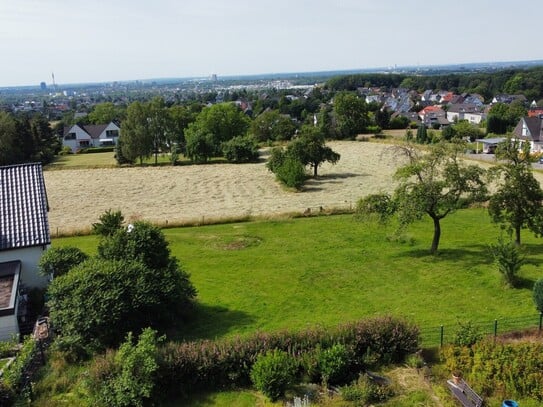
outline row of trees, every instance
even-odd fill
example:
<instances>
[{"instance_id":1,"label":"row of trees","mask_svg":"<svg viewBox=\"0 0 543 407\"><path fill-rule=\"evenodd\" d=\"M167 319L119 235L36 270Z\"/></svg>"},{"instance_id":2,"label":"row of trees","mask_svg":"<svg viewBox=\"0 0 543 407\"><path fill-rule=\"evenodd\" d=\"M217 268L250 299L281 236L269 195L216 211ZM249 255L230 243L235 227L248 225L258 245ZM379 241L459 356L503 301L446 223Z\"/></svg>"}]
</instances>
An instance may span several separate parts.
<instances>
[{"instance_id":1,"label":"row of trees","mask_svg":"<svg viewBox=\"0 0 543 407\"><path fill-rule=\"evenodd\" d=\"M42 114L37 114L30 116L22 114L16 115L0 111L0 165L8 165L29 162L38 162L47 163L51 162L54 156L60 150L60 144L58 140L54 135L48 122Z\"/></svg>"},{"instance_id":2,"label":"row of trees","mask_svg":"<svg viewBox=\"0 0 543 407\"><path fill-rule=\"evenodd\" d=\"M326 88L335 91L349 90L353 91L360 87L371 86L394 88L400 87L422 91L429 89L444 89L459 93L480 93L488 102L495 95L500 93L511 94L524 94L528 100L539 100L543 98L543 67L537 67L530 69L510 69L487 73L438 74L434 75L423 75L369 74L348 75L332 78L326 83Z\"/></svg>"},{"instance_id":3,"label":"row of trees","mask_svg":"<svg viewBox=\"0 0 543 407\"><path fill-rule=\"evenodd\" d=\"M529 145L520 146L518 142L511 139L499 144L496 153L498 164L488 171L477 165L466 165L460 158L463 148L463 143L438 143L424 150L412 144L398 146L393 148L396 158L406 162L396 170L395 178L400 183L392 196L385 194L369 195L358 202L357 212L361 215L376 213L383 222L396 213L401 229L414 221L426 216L432 219L434 230L430 253L437 253L441 236L441 220L458 209L476 202L488 201L488 210L493 221L502 225L513 234L515 244L520 246L522 229L527 228L538 236L543 235L543 191L534 176L531 165L533 159L529 153ZM495 183L495 192L489 195L486 179L487 174L489 180Z\"/></svg>"}]
</instances>

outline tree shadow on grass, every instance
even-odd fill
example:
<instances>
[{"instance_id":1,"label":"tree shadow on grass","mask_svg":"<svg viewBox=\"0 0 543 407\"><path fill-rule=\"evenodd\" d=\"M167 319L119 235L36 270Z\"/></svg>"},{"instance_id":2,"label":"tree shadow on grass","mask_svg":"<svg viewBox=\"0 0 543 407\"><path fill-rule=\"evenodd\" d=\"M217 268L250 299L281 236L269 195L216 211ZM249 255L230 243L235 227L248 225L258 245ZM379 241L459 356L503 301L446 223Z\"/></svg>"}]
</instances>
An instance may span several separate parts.
<instances>
[{"instance_id":1,"label":"tree shadow on grass","mask_svg":"<svg viewBox=\"0 0 543 407\"><path fill-rule=\"evenodd\" d=\"M189 310L188 316L178 323L174 325L168 334L168 338L174 340L188 340L211 339L224 336L241 327L254 323L254 318L242 311L232 310L222 306L215 306L199 302L197 302L192 310Z\"/></svg>"},{"instance_id":2,"label":"tree shadow on grass","mask_svg":"<svg viewBox=\"0 0 543 407\"><path fill-rule=\"evenodd\" d=\"M519 276L518 276L514 279L516 280L514 289L524 289L532 291L536 280Z\"/></svg>"},{"instance_id":3,"label":"tree shadow on grass","mask_svg":"<svg viewBox=\"0 0 543 407\"><path fill-rule=\"evenodd\" d=\"M487 246L480 244L482 245L472 245L464 247L440 249L435 255L430 253L429 249L417 249L404 252L398 255L398 257L410 257L419 259L426 258L437 263L442 262L454 262L459 263L459 266L469 266L491 264L493 260L492 256L488 250Z\"/></svg>"}]
</instances>

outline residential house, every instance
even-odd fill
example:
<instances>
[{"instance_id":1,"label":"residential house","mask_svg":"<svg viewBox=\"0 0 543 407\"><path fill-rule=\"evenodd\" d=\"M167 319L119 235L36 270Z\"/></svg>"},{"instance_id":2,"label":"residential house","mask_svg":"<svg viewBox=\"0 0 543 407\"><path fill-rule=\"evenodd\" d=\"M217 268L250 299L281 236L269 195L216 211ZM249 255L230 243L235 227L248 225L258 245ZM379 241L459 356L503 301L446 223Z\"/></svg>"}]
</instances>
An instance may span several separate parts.
<instances>
[{"instance_id":1,"label":"residential house","mask_svg":"<svg viewBox=\"0 0 543 407\"><path fill-rule=\"evenodd\" d=\"M491 104L499 103L510 104L513 102L517 101L522 103L526 103L527 101L526 97L523 95L515 95L503 94L499 94L493 97Z\"/></svg>"},{"instance_id":2,"label":"residential house","mask_svg":"<svg viewBox=\"0 0 543 407\"><path fill-rule=\"evenodd\" d=\"M19 332L18 322L25 318L26 308L26 296L25 291L32 288L43 288L47 285L48 279L38 273L38 263L43 253L50 246L50 236L48 220L48 204L41 163L33 163L0 167L0 340L7 339L12 335Z\"/></svg>"},{"instance_id":3,"label":"residential house","mask_svg":"<svg viewBox=\"0 0 543 407\"><path fill-rule=\"evenodd\" d=\"M448 106L446 115L448 122L453 122L462 120L466 120L473 124L480 124L485 117L484 110L483 108L473 104L463 103L457 104L452 104Z\"/></svg>"},{"instance_id":4,"label":"residential house","mask_svg":"<svg viewBox=\"0 0 543 407\"><path fill-rule=\"evenodd\" d=\"M116 146L120 132L120 128L115 122L110 122L109 124L93 125L82 125L76 124L70 127L65 127L62 141L63 147L68 146L72 151L74 153L81 149L91 147Z\"/></svg>"},{"instance_id":5,"label":"residential house","mask_svg":"<svg viewBox=\"0 0 543 407\"><path fill-rule=\"evenodd\" d=\"M446 113L441 107L437 106L427 106L417 113L418 115L423 123L424 123L426 127L437 127L435 126L441 127L449 125L451 123L447 119Z\"/></svg>"},{"instance_id":6,"label":"residential house","mask_svg":"<svg viewBox=\"0 0 543 407\"><path fill-rule=\"evenodd\" d=\"M543 152L543 115L533 117L522 117L519 121L513 132L514 137L522 142L526 142L530 143L530 151L533 153Z\"/></svg>"}]
</instances>

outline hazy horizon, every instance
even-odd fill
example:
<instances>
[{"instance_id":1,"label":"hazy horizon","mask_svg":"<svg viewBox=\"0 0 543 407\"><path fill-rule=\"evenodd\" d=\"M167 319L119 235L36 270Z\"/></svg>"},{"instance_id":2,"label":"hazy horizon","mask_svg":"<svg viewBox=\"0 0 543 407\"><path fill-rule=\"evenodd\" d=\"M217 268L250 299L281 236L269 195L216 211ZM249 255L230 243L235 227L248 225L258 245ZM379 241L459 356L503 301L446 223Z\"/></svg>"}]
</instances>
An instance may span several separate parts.
<instances>
[{"instance_id":1,"label":"hazy horizon","mask_svg":"<svg viewBox=\"0 0 543 407\"><path fill-rule=\"evenodd\" d=\"M540 15L531 11L539 4L534 0L520 0L514 3L503 0L473 0L463 7L457 3L448 8L446 2L436 6L420 0L409 2L357 0L345 0L333 3L325 0L276 1L273 5L245 0L220 1L216 0L157 0L151 3L143 0L96 1L91 3L80 0L19 0L0 4L0 52L5 62L0 67L0 87L33 86L43 82L51 85L53 71L57 84L96 83L167 78L202 78L216 73L219 77L256 75L280 73L344 71L403 66L431 66L541 60L530 40L536 38ZM522 24L511 18L522 14Z\"/></svg>"}]
</instances>

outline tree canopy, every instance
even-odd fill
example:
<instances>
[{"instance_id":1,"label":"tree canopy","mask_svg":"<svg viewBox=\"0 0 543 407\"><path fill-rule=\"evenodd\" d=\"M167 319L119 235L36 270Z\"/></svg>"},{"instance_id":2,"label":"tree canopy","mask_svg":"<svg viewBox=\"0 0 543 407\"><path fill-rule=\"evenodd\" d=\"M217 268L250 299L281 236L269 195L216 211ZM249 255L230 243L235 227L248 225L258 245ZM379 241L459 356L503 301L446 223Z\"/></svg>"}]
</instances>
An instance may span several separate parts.
<instances>
[{"instance_id":1,"label":"tree canopy","mask_svg":"<svg viewBox=\"0 0 543 407\"><path fill-rule=\"evenodd\" d=\"M497 188L494 194L490 197L488 210L493 221L502 225L514 233L515 244L520 245L521 241L521 230L526 227L536 235L543 235L543 191L539 183L533 175L531 164L533 160L530 155L530 144L525 142L521 148L518 140L512 140L509 136L504 142L499 143L495 153L498 164L491 169L490 174L497 182Z\"/></svg>"},{"instance_id":2,"label":"tree canopy","mask_svg":"<svg viewBox=\"0 0 543 407\"><path fill-rule=\"evenodd\" d=\"M483 180L484 171L480 166L463 164L459 157L463 144L440 144L431 145L427 151L410 144L398 146L395 149L397 154L408 162L397 169L395 176L399 184L395 191L395 198L398 214L401 224L406 225L427 214L432 220L434 225L434 233L430 251L433 254L437 252L441 235L441 219L467 203L485 200L487 189Z\"/></svg>"}]
</instances>

